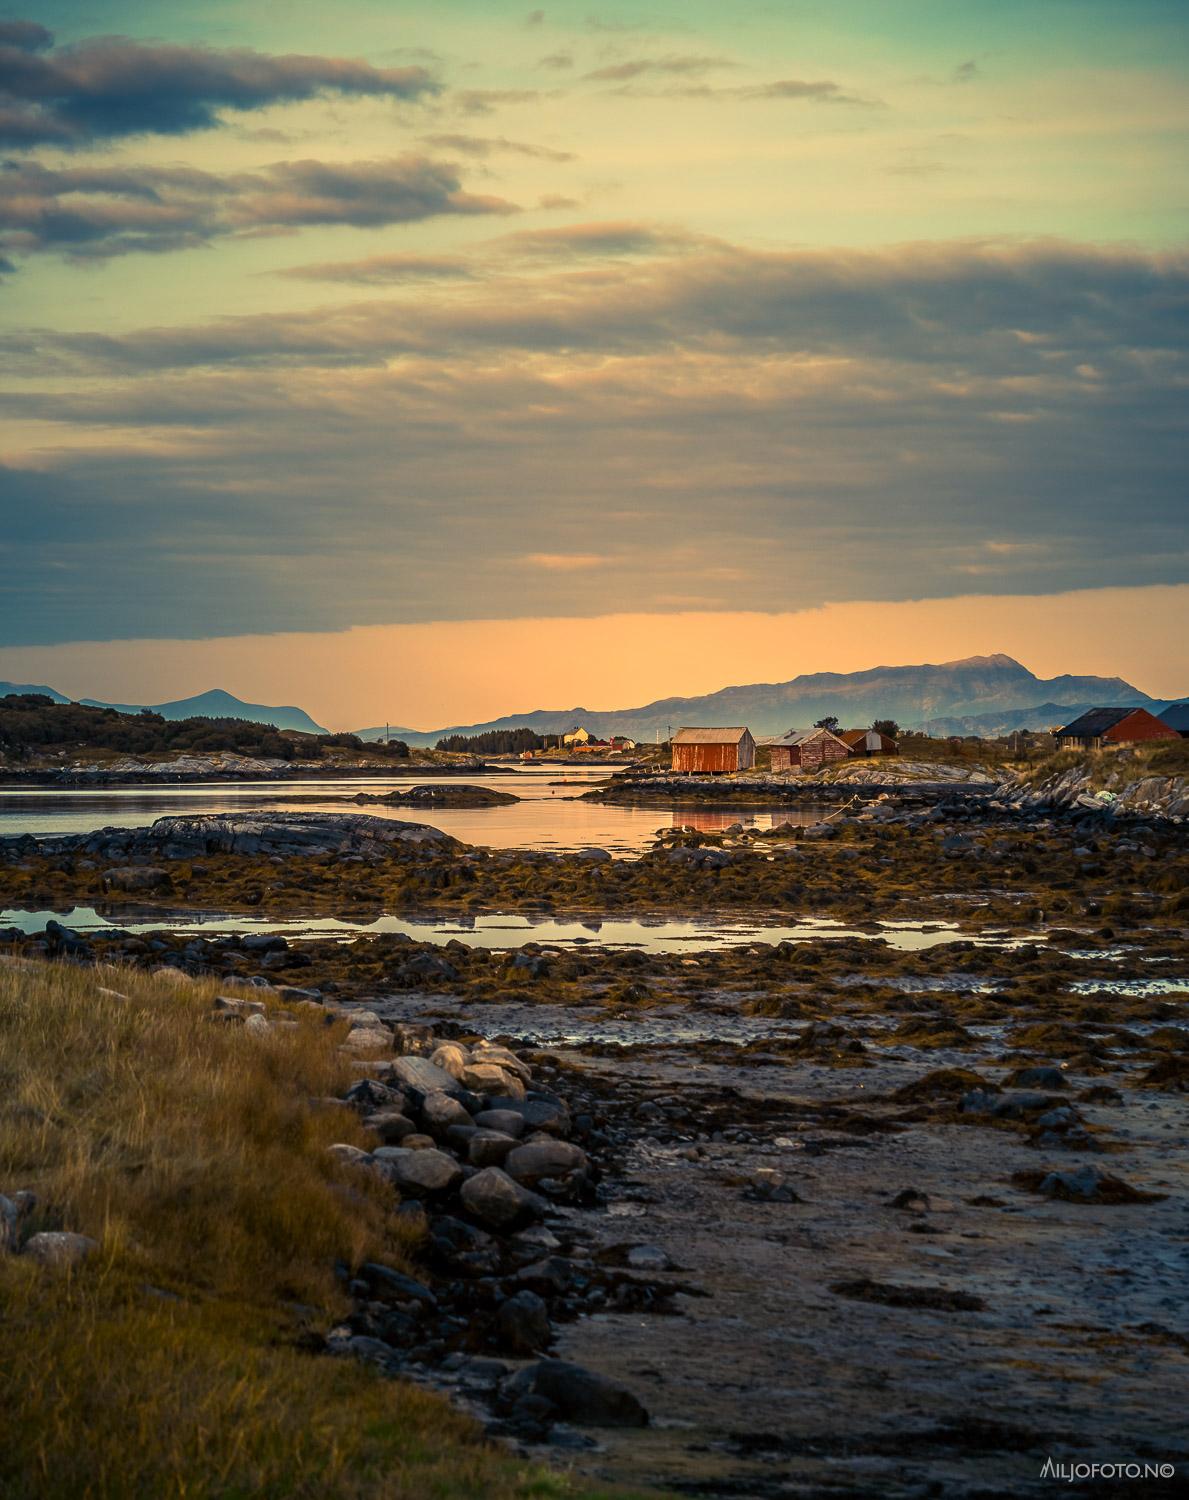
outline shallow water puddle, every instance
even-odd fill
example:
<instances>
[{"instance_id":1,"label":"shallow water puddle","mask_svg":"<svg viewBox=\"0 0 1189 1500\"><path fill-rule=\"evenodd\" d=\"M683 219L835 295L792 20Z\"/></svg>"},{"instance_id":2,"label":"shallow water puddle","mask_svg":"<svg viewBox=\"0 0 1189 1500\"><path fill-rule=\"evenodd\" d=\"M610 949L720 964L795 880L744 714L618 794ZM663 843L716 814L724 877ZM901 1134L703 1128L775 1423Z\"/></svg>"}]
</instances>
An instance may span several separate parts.
<instances>
[{"instance_id":1,"label":"shallow water puddle","mask_svg":"<svg viewBox=\"0 0 1189 1500\"><path fill-rule=\"evenodd\" d=\"M1082 995L1099 994L1119 994L1138 997L1183 993L1189 993L1189 979L1169 976L1153 979L1115 979L1111 978L1076 981L1067 986L1071 993Z\"/></svg>"},{"instance_id":2,"label":"shallow water puddle","mask_svg":"<svg viewBox=\"0 0 1189 1500\"><path fill-rule=\"evenodd\" d=\"M274 920L222 913L161 914L148 919L142 915L123 921L103 915L95 907L76 907L64 912L0 909L0 927L9 926L28 934L41 932L52 919L84 934L116 930L138 935L161 931L210 937L267 933L300 939L402 934L413 941L441 945L452 940L477 948L505 949L531 942L564 948L590 944L613 948L630 947L653 953L685 952L692 947L709 950L760 944L842 939L880 941L896 951L917 951L959 942L981 947L1012 949L1044 939L966 934L954 924L887 922L860 929L822 918L808 918L786 925L760 925L720 920L622 918L571 920L492 914L451 921L382 916L365 923L324 916Z\"/></svg>"}]
</instances>

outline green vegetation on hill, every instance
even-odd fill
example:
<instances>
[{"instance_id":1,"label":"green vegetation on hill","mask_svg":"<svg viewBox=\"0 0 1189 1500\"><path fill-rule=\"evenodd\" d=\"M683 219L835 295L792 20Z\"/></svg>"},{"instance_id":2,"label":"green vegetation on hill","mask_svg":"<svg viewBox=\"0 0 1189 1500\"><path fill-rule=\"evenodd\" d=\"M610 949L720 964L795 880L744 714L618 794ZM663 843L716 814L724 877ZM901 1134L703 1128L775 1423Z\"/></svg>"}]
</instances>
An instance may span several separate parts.
<instances>
[{"instance_id":1,"label":"green vegetation on hill","mask_svg":"<svg viewBox=\"0 0 1189 1500\"><path fill-rule=\"evenodd\" d=\"M0 1193L31 1190L38 1201L16 1231L19 1246L44 1229L83 1233L99 1244L90 1257L72 1268L39 1265L26 1255L0 1252L0 1291L6 1323L0 1358L0 1492L10 1500L212 1500L236 1497L270 1500L557 1500L578 1488L566 1478L523 1466L481 1440L477 1427L438 1396L319 1351L320 1338L350 1307L334 1267L373 1259L404 1266L412 1232L396 1214L392 1188L376 1176L354 1172L326 1149L335 1141L369 1145L368 1132L351 1108L326 1104L354 1079L338 1050L346 1027L299 1015L296 1026L262 1035L211 1021L212 983L174 983L126 970L11 963L0 968Z\"/></svg>"},{"instance_id":2,"label":"green vegetation on hill","mask_svg":"<svg viewBox=\"0 0 1189 1500\"><path fill-rule=\"evenodd\" d=\"M13 695L0 699L0 753L21 761L39 752L54 751L101 750L129 754L207 753L229 751L248 756L296 761L322 758L336 750L358 751L398 759L408 758L408 747L399 741L366 746L352 734L310 735L240 719L216 718L168 720L153 712L129 713L71 703L59 704L42 695Z\"/></svg>"},{"instance_id":3,"label":"green vegetation on hill","mask_svg":"<svg viewBox=\"0 0 1189 1500\"><path fill-rule=\"evenodd\" d=\"M436 750L480 754L518 754L528 750L536 751L545 747L546 738L527 727L503 730L494 730L472 735L450 734L437 741Z\"/></svg>"}]
</instances>

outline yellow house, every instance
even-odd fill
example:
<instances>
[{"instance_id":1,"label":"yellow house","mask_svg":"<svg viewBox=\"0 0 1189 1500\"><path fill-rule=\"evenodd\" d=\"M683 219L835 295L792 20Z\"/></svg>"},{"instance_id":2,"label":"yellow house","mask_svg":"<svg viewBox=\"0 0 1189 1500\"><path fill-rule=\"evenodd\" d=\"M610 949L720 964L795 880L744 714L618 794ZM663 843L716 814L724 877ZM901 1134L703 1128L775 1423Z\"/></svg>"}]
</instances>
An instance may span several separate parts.
<instances>
[{"instance_id":1,"label":"yellow house","mask_svg":"<svg viewBox=\"0 0 1189 1500\"><path fill-rule=\"evenodd\" d=\"M579 726L563 735L563 745L568 746L584 745L591 741L593 737L588 730L583 727Z\"/></svg>"}]
</instances>

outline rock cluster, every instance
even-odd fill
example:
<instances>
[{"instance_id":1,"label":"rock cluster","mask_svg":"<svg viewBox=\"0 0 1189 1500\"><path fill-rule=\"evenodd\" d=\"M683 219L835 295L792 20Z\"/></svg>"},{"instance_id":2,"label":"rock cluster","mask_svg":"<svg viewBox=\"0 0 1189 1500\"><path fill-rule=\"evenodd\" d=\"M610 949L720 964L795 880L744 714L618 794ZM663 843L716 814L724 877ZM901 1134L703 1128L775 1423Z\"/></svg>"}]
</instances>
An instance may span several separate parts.
<instances>
[{"instance_id":1,"label":"rock cluster","mask_svg":"<svg viewBox=\"0 0 1189 1500\"><path fill-rule=\"evenodd\" d=\"M351 1320L330 1334L329 1348L433 1383L458 1388L487 1405L494 1434L541 1441L563 1425L641 1425L649 1419L639 1401L616 1381L545 1355L553 1343L555 1324L594 1310L659 1308L680 1287L658 1283L648 1274L669 1268L664 1259L626 1268L599 1264L567 1224L567 1206L596 1202L598 1170L575 1135L599 1138L587 1116L574 1119L564 1097L541 1084L528 1060L500 1042L443 1040L419 1023L390 1026L371 1008L340 1009L351 1026L343 1047L365 1073L345 1096L380 1143L368 1152L345 1144L330 1148L354 1169L381 1174L398 1189L402 1213L423 1229L424 1282L376 1265L364 1265L349 1283L357 1308ZM517 1369L506 1361L532 1359Z\"/></svg>"}]
</instances>

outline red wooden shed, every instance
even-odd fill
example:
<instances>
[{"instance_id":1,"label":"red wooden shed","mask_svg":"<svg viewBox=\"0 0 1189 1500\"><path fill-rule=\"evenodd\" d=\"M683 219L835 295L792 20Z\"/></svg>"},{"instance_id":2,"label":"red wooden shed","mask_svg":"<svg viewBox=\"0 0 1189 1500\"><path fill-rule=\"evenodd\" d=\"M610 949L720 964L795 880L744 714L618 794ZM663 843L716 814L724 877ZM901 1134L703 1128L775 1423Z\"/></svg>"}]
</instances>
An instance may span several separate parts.
<instances>
[{"instance_id":1,"label":"red wooden shed","mask_svg":"<svg viewBox=\"0 0 1189 1500\"><path fill-rule=\"evenodd\" d=\"M755 741L746 726L729 727L682 727L672 739L672 770L681 773L727 773L750 769L755 761Z\"/></svg>"},{"instance_id":2,"label":"red wooden shed","mask_svg":"<svg viewBox=\"0 0 1189 1500\"><path fill-rule=\"evenodd\" d=\"M848 747L840 737L823 728L815 728L810 730L790 733L771 743L771 767L773 772L801 769L817 769L825 764L847 759L849 752Z\"/></svg>"}]
</instances>

